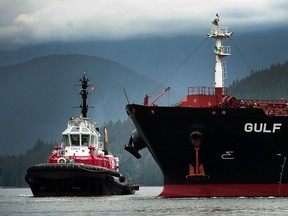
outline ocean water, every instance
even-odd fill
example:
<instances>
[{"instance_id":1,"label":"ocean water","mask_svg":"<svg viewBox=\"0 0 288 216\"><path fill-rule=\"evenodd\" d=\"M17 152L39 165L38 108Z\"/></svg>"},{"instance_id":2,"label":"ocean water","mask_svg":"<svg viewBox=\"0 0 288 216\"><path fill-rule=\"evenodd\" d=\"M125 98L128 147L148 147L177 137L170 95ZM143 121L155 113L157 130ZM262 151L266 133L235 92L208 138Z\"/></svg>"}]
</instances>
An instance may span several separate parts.
<instances>
[{"instance_id":1,"label":"ocean water","mask_svg":"<svg viewBox=\"0 0 288 216\"><path fill-rule=\"evenodd\" d=\"M34 198L29 188L13 189L9 188L0 188L0 216L28 215L30 216L39 215L44 216L48 215L59 216L81 216L89 215L93 216L102 215L152 215L175 215L179 216L184 215L202 215L241 216L245 215L254 216L288 215L288 198L276 198L272 197L266 198L247 198L243 197L237 198L164 198L156 196L161 192L162 187L142 187L137 191L135 195L117 196L89 197L56 197Z\"/></svg>"}]
</instances>

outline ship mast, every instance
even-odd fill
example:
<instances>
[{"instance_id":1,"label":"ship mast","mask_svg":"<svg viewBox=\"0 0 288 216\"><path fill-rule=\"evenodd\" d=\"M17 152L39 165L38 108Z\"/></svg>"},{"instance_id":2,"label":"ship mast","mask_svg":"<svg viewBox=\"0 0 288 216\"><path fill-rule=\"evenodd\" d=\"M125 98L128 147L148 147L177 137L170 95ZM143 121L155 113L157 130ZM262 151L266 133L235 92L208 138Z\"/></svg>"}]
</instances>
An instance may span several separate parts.
<instances>
[{"instance_id":1,"label":"ship mast","mask_svg":"<svg viewBox=\"0 0 288 216\"><path fill-rule=\"evenodd\" d=\"M83 78L78 80L81 82L82 89L81 87L80 94L82 97L81 105L80 105L82 117L85 118L87 118L88 107L87 103L87 99L88 91L87 93L88 81L90 80L85 77L85 73L84 72Z\"/></svg>"},{"instance_id":2,"label":"ship mast","mask_svg":"<svg viewBox=\"0 0 288 216\"><path fill-rule=\"evenodd\" d=\"M207 35L210 38L215 38L215 45L214 49L215 59L216 60L215 65L215 93L220 101L219 102L221 101L224 85L224 81L225 77L224 72L225 74L224 57L231 55L231 53L230 46L223 46L223 39L231 37L233 33L232 32L228 32L228 27L224 27L224 28L220 27L219 22L219 16L220 15L216 14L216 18L212 21L213 26L211 28L211 33Z\"/></svg>"}]
</instances>

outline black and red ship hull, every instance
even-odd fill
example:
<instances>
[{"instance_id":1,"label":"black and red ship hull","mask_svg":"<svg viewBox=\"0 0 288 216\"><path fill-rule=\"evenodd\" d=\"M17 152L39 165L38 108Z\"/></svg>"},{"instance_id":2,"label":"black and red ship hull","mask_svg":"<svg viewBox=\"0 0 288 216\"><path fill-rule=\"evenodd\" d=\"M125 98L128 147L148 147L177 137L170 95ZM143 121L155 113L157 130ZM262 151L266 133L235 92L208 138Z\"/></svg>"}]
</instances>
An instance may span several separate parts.
<instances>
[{"instance_id":1,"label":"black and red ship hull","mask_svg":"<svg viewBox=\"0 0 288 216\"><path fill-rule=\"evenodd\" d=\"M30 187L32 192L35 197L64 196L92 196L115 195L123 195L134 194L136 190L139 190L139 186L130 184L126 182L124 177L118 172L101 167L75 163L65 163L61 164L53 163L48 163L44 164L39 164L28 168L25 178Z\"/></svg>"},{"instance_id":2,"label":"black and red ship hull","mask_svg":"<svg viewBox=\"0 0 288 216\"><path fill-rule=\"evenodd\" d=\"M130 104L125 107L136 128L126 149L137 156L140 149L147 147L163 173L164 179L164 186L161 195L166 197L221 196L288 196L288 165L286 160L288 155L288 116L274 116L265 114L262 109L221 108L158 107Z\"/></svg>"}]
</instances>

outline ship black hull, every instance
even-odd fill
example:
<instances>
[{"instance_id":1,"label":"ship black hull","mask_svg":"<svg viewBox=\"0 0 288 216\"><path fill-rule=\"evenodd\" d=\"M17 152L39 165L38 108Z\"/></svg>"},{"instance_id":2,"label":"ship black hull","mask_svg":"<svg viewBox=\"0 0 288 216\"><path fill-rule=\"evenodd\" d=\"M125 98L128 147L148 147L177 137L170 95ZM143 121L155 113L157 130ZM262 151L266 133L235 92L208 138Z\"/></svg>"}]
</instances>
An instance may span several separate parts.
<instances>
[{"instance_id":1,"label":"ship black hull","mask_svg":"<svg viewBox=\"0 0 288 216\"><path fill-rule=\"evenodd\" d=\"M134 194L139 188L138 186L125 183L124 179L120 182L121 178L118 172L99 167L81 164L50 164L41 164L28 168L25 178L30 187L32 192L35 197L60 196L92 196L115 195L123 195Z\"/></svg>"},{"instance_id":2,"label":"ship black hull","mask_svg":"<svg viewBox=\"0 0 288 216\"><path fill-rule=\"evenodd\" d=\"M286 161L288 153L288 116L267 116L262 109L211 108L158 107L135 105L126 105L126 110L133 122L139 134L145 142L149 150L162 171L164 178L164 187L161 196L172 197L201 196L288 196L288 165ZM197 151L191 137L195 135L201 138L201 143Z\"/></svg>"}]
</instances>

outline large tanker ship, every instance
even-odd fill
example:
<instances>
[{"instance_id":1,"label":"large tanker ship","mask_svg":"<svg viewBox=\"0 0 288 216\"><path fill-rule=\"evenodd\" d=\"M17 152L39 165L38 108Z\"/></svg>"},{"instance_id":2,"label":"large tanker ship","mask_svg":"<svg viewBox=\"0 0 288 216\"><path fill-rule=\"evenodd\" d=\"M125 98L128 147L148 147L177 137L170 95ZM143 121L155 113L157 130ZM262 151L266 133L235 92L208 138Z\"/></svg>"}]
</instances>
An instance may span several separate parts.
<instances>
[{"instance_id":1,"label":"large tanker ship","mask_svg":"<svg viewBox=\"0 0 288 216\"><path fill-rule=\"evenodd\" d=\"M240 99L227 95L223 80L223 59L231 54L230 47L223 45L223 40L231 37L232 33L226 28L220 27L218 13L212 23L212 27L208 37L216 41L214 52L216 58L215 69L215 87L188 87L188 95L176 106L156 106L148 103L147 96L144 101L144 105L130 104L126 106L127 113L133 122L136 128L132 133L129 144L124 147L136 157L140 158L140 150L147 147L163 173L164 179L163 190L160 195L166 197L184 197L203 196L207 197L222 196L288 196L288 165L286 160L288 153L288 116L287 101L247 100Z\"/></svg>"}]
</instances>

